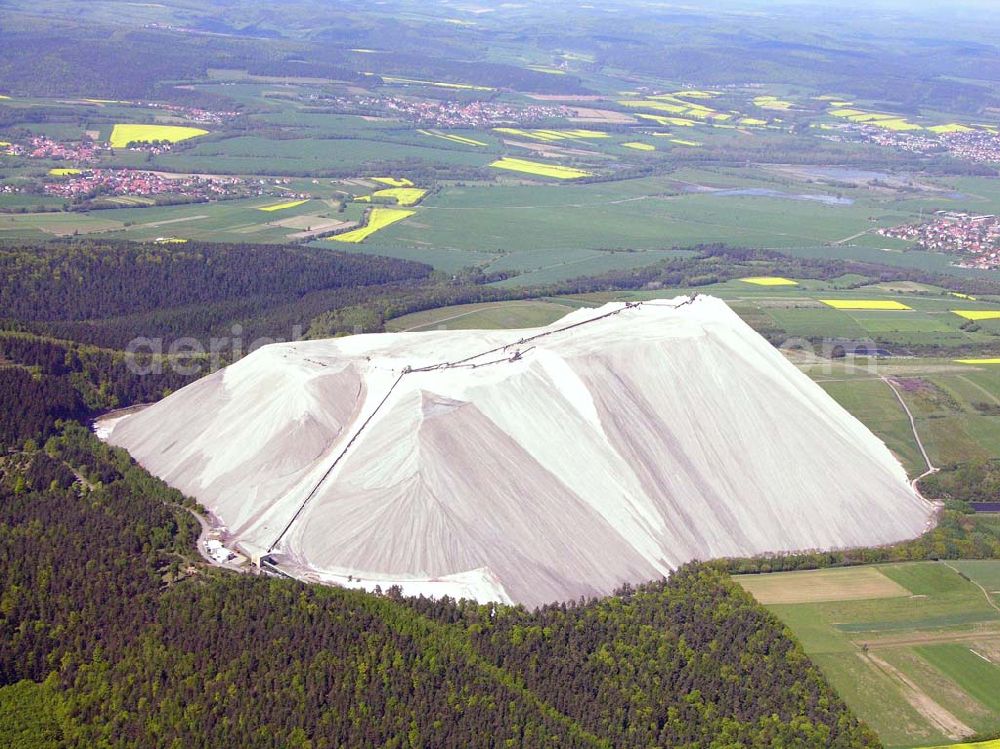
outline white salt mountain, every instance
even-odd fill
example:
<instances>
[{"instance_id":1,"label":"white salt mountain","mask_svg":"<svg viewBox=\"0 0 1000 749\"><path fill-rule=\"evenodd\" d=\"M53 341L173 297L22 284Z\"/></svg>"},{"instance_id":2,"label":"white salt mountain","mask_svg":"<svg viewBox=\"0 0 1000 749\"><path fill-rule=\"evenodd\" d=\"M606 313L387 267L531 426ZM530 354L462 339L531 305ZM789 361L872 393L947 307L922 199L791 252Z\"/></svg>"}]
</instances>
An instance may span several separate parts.
<instances>
[{"instance_id":1,"label":"white salt mountain","mask_svg":"<svg viewBox=\"0 0 1000 749\"><path fill-rule=\"evenodd\" d=\"M113 425L109 441L128 449L143 466L207 506L227 527L231 542L252 553L270 551L282 567L298 577L369 586L399 584L407 591L537 604L611 592L618 586L660 577L690 559L883 544L917 536L926 529L933 508L913 491L901 466L882 442L748 326L719 299L699 297L579 310L548 327L522 331L447 331L367 335L270 345Z\"/></svg>"}]
</instances>

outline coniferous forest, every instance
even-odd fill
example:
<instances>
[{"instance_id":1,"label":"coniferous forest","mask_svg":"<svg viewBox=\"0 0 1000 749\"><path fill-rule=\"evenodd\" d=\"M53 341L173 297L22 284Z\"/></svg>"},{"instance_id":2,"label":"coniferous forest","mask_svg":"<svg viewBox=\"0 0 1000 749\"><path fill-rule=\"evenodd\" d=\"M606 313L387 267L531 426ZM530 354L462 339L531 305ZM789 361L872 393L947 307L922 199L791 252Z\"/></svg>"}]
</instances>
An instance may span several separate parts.
<instances>
[{"instance_id":1,"label":"coniferous forest","mask_svg":"<svg viewBox=\"0 0 1000 749\"><path fill-rule=\"evenodd\" d=\"M537 611L446 600L401 599L393 589L378 595L218 571L199 564L193 546L199 527L188 511L194 504L135 465L124 452L100 444L84 427L71 423L38 448L7 453L0 482L0 733L32 738L22 746L182 747L220 745L247 747L698 746L875 746L878 740L854 718L778 622L721 572L693 564L669 578L602 600L553 605Z\"/></svg>"}]
</instances>

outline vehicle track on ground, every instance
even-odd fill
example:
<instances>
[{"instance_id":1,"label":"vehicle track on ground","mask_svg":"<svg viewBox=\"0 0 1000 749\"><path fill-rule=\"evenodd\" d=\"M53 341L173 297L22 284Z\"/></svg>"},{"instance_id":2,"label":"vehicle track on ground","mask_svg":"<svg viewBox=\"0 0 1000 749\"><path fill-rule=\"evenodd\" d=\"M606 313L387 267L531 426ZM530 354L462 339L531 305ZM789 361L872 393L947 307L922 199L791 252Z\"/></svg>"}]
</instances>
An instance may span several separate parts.
<instances>
[{"instance_id":1,"label":"vehicle track on ground","mask_svg":"<svg viewBox=\"0 0 1000 749\"><path fill-rule=\"evenodd\" d=\"M919 435L916 425L914 416L897 388L890 378L886 376L879 377L893 392L896 398L902 407L909 420L913 436L927 466L927 470L912 480L911 485L916 493L922 498L926 499L919 490L919 481L928 476L938 472L940 469L934 466L929 456Z\"/></svg>"},{"instance_id":2,"label":"vehicle track on ground","mask_svg":"<svg viewBox=\"0 0 1000 749\"><path fill-rule=\"evenodd\" d=\"M941 560L942 564L973 584L980 589L986 599L987 602L991 607L1000 612L1000 606L992 598L989 592L985 587L962 572L947 561Z\"/></svg>"}]
</instances>

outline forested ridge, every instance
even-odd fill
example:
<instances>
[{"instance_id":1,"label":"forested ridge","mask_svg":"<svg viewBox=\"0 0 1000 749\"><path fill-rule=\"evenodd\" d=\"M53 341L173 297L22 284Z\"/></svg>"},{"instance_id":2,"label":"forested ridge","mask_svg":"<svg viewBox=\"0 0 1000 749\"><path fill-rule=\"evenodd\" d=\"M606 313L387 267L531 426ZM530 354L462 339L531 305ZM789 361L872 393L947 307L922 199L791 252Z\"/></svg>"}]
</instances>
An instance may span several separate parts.
<instances>
[{"instance_id":1,"label":"forested ridge","mask_svg":"<svg viewBox=\"0 0 1000 749\"><path fill-rule=\"evenodd\" d=\"M118 408L155 401L196 379L208 366L209 362L203 358L174 358L156 370L140 376L135 375L135 365L147 366L154 360L148 355L131 358L123 352L76 344L72 342L51 340L28 334L0 331L0 445L19 446L26 440L44 440L57 432L57 422L68 420L85 421L97 414Z\"/></svg>"},{"instance_id":2,"label":"forested ridge","mask_svg":"<svg viewBox=\"0 0 1000 749\"><path fill-rule=\"evenodd\" d=\"M137 335L161 339L165 347L178 338L195 337L207 345L210 336L232 336L232 326L238 323L247 342L263 336L286 340L292 337L296 325L304 327L321 312L360 302L369 297L411 283L421 283L432 274L430 266L397 259L296 246L206 243L192 242L179 246L82 239L31 246L0 247L0 322L52 336L123 350Z\"/></svg>"},{"instance_id":3,"label":"forested ridge","mask_svg":"<svg viewBox=\"0 0 1000 749\"><path fill-rule=\"evenodd\" d=\"M185 747L223 745L246 747L480 746L673 747L877 746L875 737L855 720L778 622L722 573L693 564L669 578L602 600L559 604L529 613L524 608L399 598L393 590L381 596L275 578L231 574L199 565L192 550L198 527L185 508L193 504L141 469L123 452L100 444L82 427L70 425L40 449L6 455L0 474L0 732L33 736L33 746Z\"/></svg>"},{"instance_id":4,"label":"forested ridge","mask_svg":"<svg viewBox=\"0 0 1000 749\"><path fill-rule=\"evenodd\" d=\"M184 247L107 241L78 241L45 245L45 249L18 247L0 249L0 304L6 316L21 320L88 320L249 297L298 297L315 290L377 285L430 275L430 266L389 258L293 246L199 243Z\"/></svg>"}]
</instances>

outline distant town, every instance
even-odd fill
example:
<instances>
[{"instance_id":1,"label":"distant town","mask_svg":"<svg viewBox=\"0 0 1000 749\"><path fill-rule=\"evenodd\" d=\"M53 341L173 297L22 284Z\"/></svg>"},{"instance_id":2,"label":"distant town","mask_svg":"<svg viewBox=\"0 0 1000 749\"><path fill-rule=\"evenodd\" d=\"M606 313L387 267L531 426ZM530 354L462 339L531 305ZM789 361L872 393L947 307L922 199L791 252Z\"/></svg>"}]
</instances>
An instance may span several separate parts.
<instances>
[{"instance_id":1,"label":"distant town","mask_svg":"<svg viewBox=\"0 0 1000 749\"><path fill-rule=\"evenodd\" d=\"M45 183L44 194L78 200L90 200L104 196L127 196L148 198L168 194L180 195L194 199L206 199L228 197L245 197L266 194L261 185L250 185L244 178L235 177L170 176L160 173L128 169L94 169L84 171L67 179Z\"/></svg>"},{"instance_id":2,"label":"distant town","mask_svg":"<svg viewBox=\"0 0 1000 749\"><path fill-rule=\"evenodd\" d=\"M911 153L948 155L961 160L974 163L1000 163L1000 133L989 130L974 130L963 132L944 133L936 137L906 132L895 131L876 126L851 124L840 126L840 130L849 137L835 137L831 139L843 140L856 139L860 141Z\"/></svg>"},{"instance_id":3,"label":"distant town","mask_svg":"<svg viewBox=\"0 0 1000 749\"><path fill-rule=\"evenodd\" d=\"M457 129L476 129L489 128L499 125L532 125L554 119L572 117L572 110L564 106L539 104L517 105L503 102L435 100L393 96L340 96L324 98L313 95L308 101L330 106L346 114L364 114L397 118L423 126Z\"/></svg>"},{"instance_id":4,"label":"distant town","mask_svg":"<svg viewBox=\"0 0 1000 749\"><path fill-rule=\"evenodd\" d=\"M952 211L937 211L933 220L920 224L883 228L878 231L879 235L913 242L918 247L925 250L960 255L961 259L954 264L960 267L983 269L1000 269L1000 217L988 214L978 215Z\"/></svg>"},{"instance_id":5,"label":"distant town","mask_svg":"<svg viewBox=\"0 0 1000 749\"><path fill-rule=\"evenodd\" d=\"M110 147L106 144L88 140L77 142L62 142L43 136L35 136L22 143L12 143L6 146L6 151L9 155L35 159L46 159L70 161L79 164L96 162L102 155L110 154Z\"/></svg>"}]
</instances>

